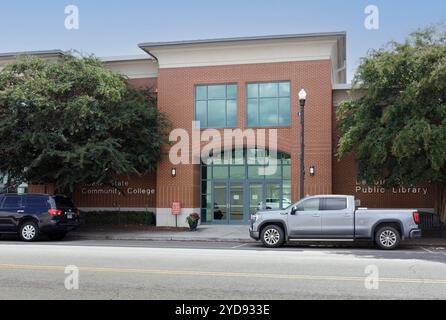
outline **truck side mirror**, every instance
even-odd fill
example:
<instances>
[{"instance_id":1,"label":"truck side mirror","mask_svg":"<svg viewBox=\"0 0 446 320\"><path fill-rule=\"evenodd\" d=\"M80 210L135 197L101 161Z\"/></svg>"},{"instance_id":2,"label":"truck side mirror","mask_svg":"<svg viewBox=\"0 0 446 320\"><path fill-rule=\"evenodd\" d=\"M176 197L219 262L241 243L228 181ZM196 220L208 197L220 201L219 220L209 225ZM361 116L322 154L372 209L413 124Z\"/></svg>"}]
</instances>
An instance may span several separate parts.
<instances>
[{"instance_id":1,"label":"truck side mirror","mask_svg":"<svg viewBox=\"0 0 446 320\"><path fill-rule=\"evenodd\" d=\"M291 215L296 215L296 214L298 210L296 209L298 209L297 206L293 206L295 207L292 207L291 211Z\"/></svg>"}]
</instances>

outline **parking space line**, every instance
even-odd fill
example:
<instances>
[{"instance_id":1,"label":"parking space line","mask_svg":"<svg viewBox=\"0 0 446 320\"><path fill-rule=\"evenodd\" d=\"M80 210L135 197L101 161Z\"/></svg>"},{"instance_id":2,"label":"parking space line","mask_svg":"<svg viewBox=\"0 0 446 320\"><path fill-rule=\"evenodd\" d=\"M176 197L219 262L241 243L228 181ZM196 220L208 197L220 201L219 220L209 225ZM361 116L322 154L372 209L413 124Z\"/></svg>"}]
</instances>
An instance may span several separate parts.
<instances>
[{"instance_id":1,"label":"parking space line","mask_svg":"<svg viewBox=\"0 0 446 320\"><path fill-rule=\"evenodd\" d=\"M248 243L246 243L244 244L238 245L231 248L232 249L237 249L248 245Z\"/></svg>"},{"instance_id":2,"label":"parking space line","mask_svg":"<svg viewBox=\"0 0 446 320\"><path fill-rule=\"evenodd\" d=\"M434 253L434 252L426 248L422 247L419 247L426 252L430 253Z\"/></svg>"}]
</instances>

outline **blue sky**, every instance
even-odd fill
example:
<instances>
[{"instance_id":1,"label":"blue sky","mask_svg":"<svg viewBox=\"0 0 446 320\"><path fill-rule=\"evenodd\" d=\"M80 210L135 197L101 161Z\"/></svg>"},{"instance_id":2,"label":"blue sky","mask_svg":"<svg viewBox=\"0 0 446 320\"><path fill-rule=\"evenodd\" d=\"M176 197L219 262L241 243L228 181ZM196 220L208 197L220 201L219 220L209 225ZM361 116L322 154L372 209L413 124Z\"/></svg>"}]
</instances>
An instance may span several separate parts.
<instances>
[{"instance_id":1,"label":"blue sky","mask_svg":"<svg viewBox=\"0 0 446 320\"><path fill-rule=\"evenodd\" d=\"M0 4L0 52L58 49L66 50L75 49L100 56L130 55L143 53L137 48L137 43L143 42L245 36L316 32L348 31L348 70L350 79L360 58L371 48L378 48L390 40L402 40L406 35L420 27L446 21L446 0L290 0L191 0L187 1L173 0L154 1L148 0L42 0L38 1L24 0L2 0ZM77 5L80 12L80 30L66 30L64 22L66 17L64 10L67 5ZM380 30L368 30L363 26L367 15L363 12L368 5L376 5L380 11Z\"/></svg>"}]
</instances>

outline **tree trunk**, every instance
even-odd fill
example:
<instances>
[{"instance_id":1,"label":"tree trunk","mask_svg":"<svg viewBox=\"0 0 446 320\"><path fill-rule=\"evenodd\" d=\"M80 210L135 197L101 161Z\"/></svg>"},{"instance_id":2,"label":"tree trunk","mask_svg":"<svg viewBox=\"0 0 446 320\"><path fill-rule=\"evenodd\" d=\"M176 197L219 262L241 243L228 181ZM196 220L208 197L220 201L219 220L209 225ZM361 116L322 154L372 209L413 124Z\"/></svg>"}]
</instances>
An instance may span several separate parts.
<instances>
[{"instance_id":1,"label":"tree trunk","mask_svg":"<svg viewBox=\"0 0 446 320\"><path fill-rule=\"evenodd\" d=\"M446 182L437 184L436 193L437 191L436 204L436 212L440 217L441 222L444 224L446 223Z\"/></svg>"}]
</instances>

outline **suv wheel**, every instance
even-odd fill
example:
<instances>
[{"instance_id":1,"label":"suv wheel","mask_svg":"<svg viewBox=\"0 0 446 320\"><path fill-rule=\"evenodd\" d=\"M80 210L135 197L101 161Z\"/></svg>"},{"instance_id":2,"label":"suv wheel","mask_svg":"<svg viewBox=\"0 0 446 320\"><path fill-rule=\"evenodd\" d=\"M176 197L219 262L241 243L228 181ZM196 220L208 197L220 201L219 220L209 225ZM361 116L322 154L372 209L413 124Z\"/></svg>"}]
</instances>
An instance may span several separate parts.
<instances>
[{"instance_id":1,"label":"suv wheel","mask_svg":"<svg viewBox=\"0 0 446 320\"><path fill-rule=\"evenodd\" d=\"M30 242L34 241L38 238L39 234L39 232L37 224L31 221L29 221L22 224L19 231L19 235L22 241Z\"/></svg>"},{"instance_id":2,"label":"suv wheel","mask_svg":"<svg viewBox=\"0 0 446 320\"><path fill-rule=\"evenodd\" d=\"M385 227L380 228L376 234L375 239L378 248L385 250L393 250L398 248L400 244L401 240L401 236L399 232L394 228L389 226L385 226Z\"/></svg>"},{"instance_id":3,"label":"suv wheel","mask_svg":"<svg viewBox=\"0 0 446 320\"><path fill-rule=\"evenodd\" d=\"M268 248L277 248L283 245L284 241L284 232L282 228L276 225L270 225L265 227L262 231L261 235L261 239L264 245Z\"/></svg>"}]
</instances>

